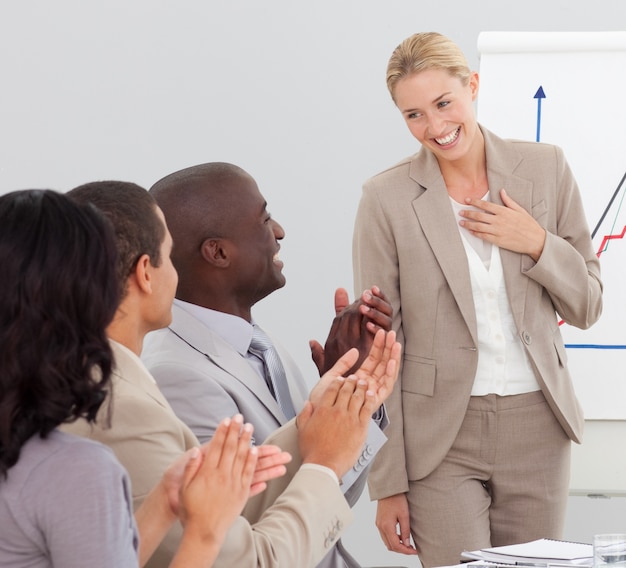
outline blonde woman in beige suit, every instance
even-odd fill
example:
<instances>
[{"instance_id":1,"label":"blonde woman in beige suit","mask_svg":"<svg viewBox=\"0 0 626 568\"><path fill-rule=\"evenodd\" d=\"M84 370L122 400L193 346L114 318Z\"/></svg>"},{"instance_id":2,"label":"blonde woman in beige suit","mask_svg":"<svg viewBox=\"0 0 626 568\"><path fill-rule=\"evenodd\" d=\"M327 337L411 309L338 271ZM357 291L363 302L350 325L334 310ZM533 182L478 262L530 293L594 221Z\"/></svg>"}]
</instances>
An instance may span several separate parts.
<instances>
[{"instance_id":1,"label":"blonde woman in beige suit","mask_svg":"<svg viewBox=\"0 0 626 568\"><path fill-rule=\"evenodd\" d=\"M356 291L376 284L385 290L394 308L393 326L404 345L403 370L387 406L391 423L386 432L389 440L376 459L370 478L370 496L378 501L376 524L388 549L418 555L425 566L456 564L462 551L547 537L561 538L568 488L571 441L580 442L584 419L571 382L559 321L582 328L589 328L600 316L603 298L599 264L593 249L579 191L562 151L553 145L501 139L476 122L473 104L478 94L479 76L470 70L458 46L438 33L418 33L403 41L392 54L387 71L387 86L411 133L422 144L419 152L366 181L355 224L353 251Z\"/></svg>"}]
</instances>

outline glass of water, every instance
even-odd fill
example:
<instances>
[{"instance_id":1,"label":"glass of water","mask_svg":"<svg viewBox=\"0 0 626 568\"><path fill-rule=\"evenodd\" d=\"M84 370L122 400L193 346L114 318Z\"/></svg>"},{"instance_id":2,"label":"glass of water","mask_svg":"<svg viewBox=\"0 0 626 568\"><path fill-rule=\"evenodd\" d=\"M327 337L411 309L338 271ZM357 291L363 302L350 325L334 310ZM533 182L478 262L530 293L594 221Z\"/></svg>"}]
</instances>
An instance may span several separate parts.
<instances>
[{"instance_id":1,"label":"glass of water","mask_svg":"<svg viewBox=\"0 0 626 568\"><path fill-rule=\"evenodd\" d=\"M594 568L626 568L626 534L613 533L611 534L601 534L595 535L593 540Z\"/></svg>"}]
</instances>

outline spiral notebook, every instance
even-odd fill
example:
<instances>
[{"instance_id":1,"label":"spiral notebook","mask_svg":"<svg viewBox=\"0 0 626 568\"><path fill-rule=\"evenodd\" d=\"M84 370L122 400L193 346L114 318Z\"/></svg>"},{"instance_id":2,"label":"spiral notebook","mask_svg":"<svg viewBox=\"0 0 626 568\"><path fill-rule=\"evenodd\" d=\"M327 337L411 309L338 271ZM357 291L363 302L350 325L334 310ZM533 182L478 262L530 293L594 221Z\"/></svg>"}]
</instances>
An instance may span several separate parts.
<instances>
[{"instance_id":1,"label":"spiral notebook","mask_svg":"<svg viewBox=\"0 0 626 568\"><path fill-rule=\"evenodd\" d=\"M540 539L533 541L519 544L481 549L476 551L462 553L462 557L474 560L480 560L502 564L507 564L521 566L540 566L555 565L584 567L593 565L593 548L591 544L573 542L549 539Z\"/></svg>"}]
</instances>

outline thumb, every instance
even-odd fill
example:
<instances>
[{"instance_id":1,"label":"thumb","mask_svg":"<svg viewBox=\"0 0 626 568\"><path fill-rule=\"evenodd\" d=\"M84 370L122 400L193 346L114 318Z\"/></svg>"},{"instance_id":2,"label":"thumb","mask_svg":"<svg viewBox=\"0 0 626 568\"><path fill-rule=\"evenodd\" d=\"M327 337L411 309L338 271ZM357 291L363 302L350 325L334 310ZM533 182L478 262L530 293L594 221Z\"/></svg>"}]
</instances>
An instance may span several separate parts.
<instances>
[{"instance_id":1,"label":"thumb","mask_svg":"<svg viewBox=\"0 0 626 568\"><path fill-rule=\"evenodd\" d=\"M504 188L503 187L500 191L500 196L504 205L509 208L516 210L520 210L521 208L508 194Z\"/></svg>"},{"instance_id":2,"label":"thumb","mask_svg":"<svg viewBox=\"0 0 626 568\"><path fill-rule=\"evenodd\" d=\"M303 408L298 415L296 419L296 423L297 427L303 426L307 423L311 416L313 412L313 407L310 401L308 399L305 403Z\"/></svg>"},{"instance_id":3,"label":"thumb","mask_svg":"<svg viewBox=\"0 0 626 568\"><path fill-rule=\"evenodd\" d=\"M354 366L357 361L359 357L359 352L357 348L352 348L345 353L345 354L341 356L329 371L334 376L343 376Z\"/></svg>"},{"instance_id":4,"label":"thumb","mask_svg":"<svg viewBox=\"0 0 626 568\"><path fill-rule=\"evenodd\" d=\"M320 377L323 373L325 358L325 354L324 349L318 341L314 340L310 340L309 343L311 354L312 359L317 368L320 375Z\"/></svg>"},{"instance_id":5,"label":"thumb","mask_svg":"<svg viewBox=\"0 0 626 568\"><path fill-rule=\"evenodd\" d=\"M202 457L202 453L198 447L194 447L188 451L188 459L185 468L183 476L183 481L180 488L187 487L199 470L201 465L203 461Z\"/></svg>"}]
</instances>

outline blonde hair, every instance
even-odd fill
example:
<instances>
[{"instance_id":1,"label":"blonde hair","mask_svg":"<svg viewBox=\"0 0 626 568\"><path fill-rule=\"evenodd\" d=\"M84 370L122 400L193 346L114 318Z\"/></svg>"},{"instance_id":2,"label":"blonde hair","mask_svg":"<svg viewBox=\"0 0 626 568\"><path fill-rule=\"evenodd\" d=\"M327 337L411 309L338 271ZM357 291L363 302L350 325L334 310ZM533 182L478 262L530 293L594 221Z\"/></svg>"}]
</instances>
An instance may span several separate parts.
<instances>
[{"instance_id":1,"label":"blonde hair","mask_svg":"<svg viewBox=\"0 0 626 568\"><path fill-rule=\"evenodd\" d=\"M445 36L436 32L422 32L413 35L406 39L394 50L388 63L386 77L387 87L395 103L394 91L398 82L405 77L430 69L441 69L446 71L451 75L459 78L465 86L468 83L471 73L466 59L460 48L455 43Z\"/></svg>"}]
</instances>

